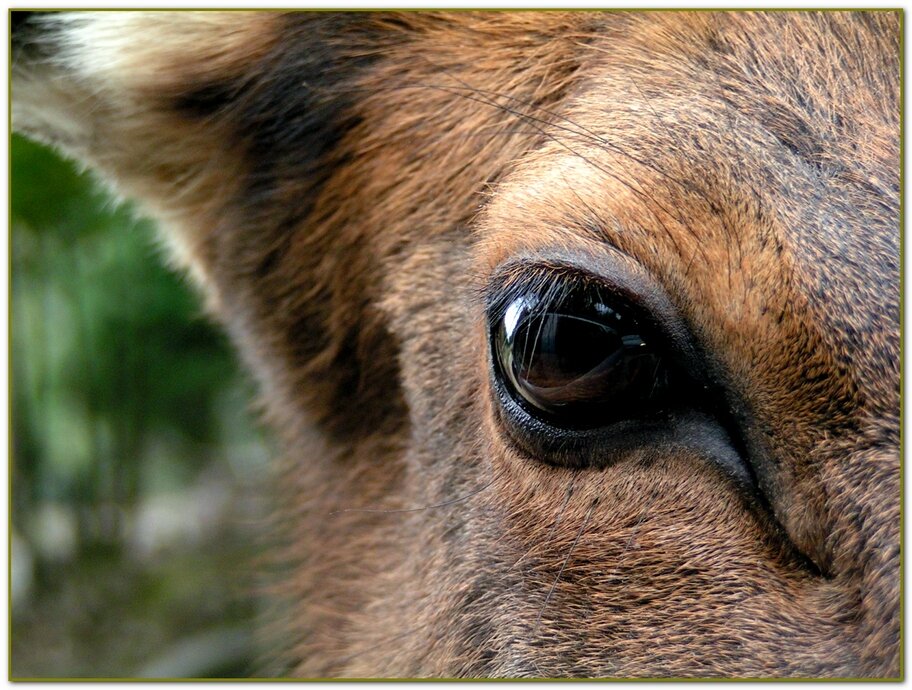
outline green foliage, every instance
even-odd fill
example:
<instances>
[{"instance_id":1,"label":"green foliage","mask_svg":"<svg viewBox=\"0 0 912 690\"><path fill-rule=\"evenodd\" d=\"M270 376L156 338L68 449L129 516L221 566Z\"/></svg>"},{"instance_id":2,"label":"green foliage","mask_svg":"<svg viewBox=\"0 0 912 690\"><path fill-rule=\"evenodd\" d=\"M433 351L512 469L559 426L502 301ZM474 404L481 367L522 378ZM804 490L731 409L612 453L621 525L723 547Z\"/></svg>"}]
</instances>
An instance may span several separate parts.
<instances>
[{"instance_id":1,"label":"green foliage","mask_svg":"<svg viewBox=\"0 0 912 690\"><path fill-rule=\"evenodd\" d=\"M219 424L215 410L219 399L238 382L234 361L223 337L201 316L198 297L180 279L163 267L162 252L155 246L153 224L136 218L130 206L111 202L90 177L46 148L20 137L12 137L12 328L13 414L17 505L47 498L66 501L131 503L143 489L149 457L157 458L167 478L149 477L157 487L184 483L210 455L201 451L218 440ZM171 452L150 454L150 449L164 446Z\"/></svg>"},{"instance_id":2,"label":"green foliage","mask_svg":"<svg viewBox=\"0 0 912 690\"><path fill-rule=\"evenodd\" d=\"M178 276L166 269L152 222L138 219L130 205L114 202L88 174L31 141L14 136L11 143L11 327L14 559L12 675L47 677L92 676L247 674L252 655L249 631L254 610L240 566L250 555L249 535L239 526L252 522L251 503L243 500L266 460L262 442L245 411L251 387L240 377L224 337L202 316L199 297Z\"/></svg>"}]
</instances>

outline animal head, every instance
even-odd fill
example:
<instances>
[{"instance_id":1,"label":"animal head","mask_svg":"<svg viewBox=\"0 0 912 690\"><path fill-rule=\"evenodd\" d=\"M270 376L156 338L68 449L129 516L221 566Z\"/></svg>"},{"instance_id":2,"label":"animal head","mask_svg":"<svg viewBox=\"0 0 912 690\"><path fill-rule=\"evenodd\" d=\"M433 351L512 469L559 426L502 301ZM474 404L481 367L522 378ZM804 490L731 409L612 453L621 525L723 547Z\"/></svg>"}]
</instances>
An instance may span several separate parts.
<instances>
[{"instance_id":1,"label":"animal head","mask_svg":"<svg viewBox=\"0 0 912 690\"><path fill-rule=\"evenodd\" d=\"M266 419L282 442L280 501L286 618L272 642L304 676L897 676L899 672L899 12L413 13L103 12L14 16L13 125L81 159L160 222L177 265L189 272L259 382Z\"/></svg>"}]
</instances>

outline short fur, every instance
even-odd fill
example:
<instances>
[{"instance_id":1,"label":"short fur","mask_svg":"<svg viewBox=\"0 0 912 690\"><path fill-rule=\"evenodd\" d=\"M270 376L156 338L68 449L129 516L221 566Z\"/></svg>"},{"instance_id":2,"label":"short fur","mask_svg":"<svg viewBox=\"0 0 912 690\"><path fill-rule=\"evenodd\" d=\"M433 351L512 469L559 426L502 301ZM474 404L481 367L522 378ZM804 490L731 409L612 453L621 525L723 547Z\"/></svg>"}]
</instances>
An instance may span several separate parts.
<instances>
[{"instance_id":1,"label":"short fur","mask_svg":"<svg viewBox=\"0 0 912 690\"><path fill-rule=\"evenodd\" d=\"M302 676L899 676L899 28L900 14L893 12L646 13L346 13L154 12L54 14L24 19L14 56L13 125L78 156L161 221L178 263L189 270L260 383L265 415L285 445L281 489L288 620L271 642L285 654L289 671ZM496 273L515 260L560 258L594 266L610 257L660 285L699 345L709 376L718 383L765 502L751 501L710 459L721 432L704 422L681 420L671 441L640 444L599 468L575 469L543 463L511 442L492 392L483 293Z\"/></svg>"}]
</instances>

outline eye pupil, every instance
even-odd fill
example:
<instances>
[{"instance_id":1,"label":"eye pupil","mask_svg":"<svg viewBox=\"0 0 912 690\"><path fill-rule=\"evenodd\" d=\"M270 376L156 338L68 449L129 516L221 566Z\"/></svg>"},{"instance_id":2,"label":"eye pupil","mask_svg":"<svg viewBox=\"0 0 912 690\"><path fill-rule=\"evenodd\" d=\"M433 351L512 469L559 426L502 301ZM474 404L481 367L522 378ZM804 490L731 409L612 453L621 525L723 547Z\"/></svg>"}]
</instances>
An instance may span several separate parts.
<instances>
[{"instance_id":1,"label":"eye pupil","mask_svg":"<svg viewBox=\"0 0 912 690\"><path fill-rule=\"evenodd\" d=\"M548 313L524 322L517 333L518 356L517 361L519 371L528 382L541 388L559 387L583 376L608 360L619 358L625 345L618 333L606 325L571 315Z\"/></svg>"},{"instance_id":2,"label":"eye pupil","mask_svg":"<svg viewBox=\"0 0 912 690\"><path fill-rule=\"evenodd\" d=\"M578 294L570 293L557 303L548 304L534 293L516 298L507 307L493 332L495 357L508 386L521 403L571 426L583 426L607 424L619 416L628 417L649 407L658 408L667 385L667 376L652 337L636 316L633 308L618 297L603 299L599 295L584 291Z\"/></svg>"}]
</instances>

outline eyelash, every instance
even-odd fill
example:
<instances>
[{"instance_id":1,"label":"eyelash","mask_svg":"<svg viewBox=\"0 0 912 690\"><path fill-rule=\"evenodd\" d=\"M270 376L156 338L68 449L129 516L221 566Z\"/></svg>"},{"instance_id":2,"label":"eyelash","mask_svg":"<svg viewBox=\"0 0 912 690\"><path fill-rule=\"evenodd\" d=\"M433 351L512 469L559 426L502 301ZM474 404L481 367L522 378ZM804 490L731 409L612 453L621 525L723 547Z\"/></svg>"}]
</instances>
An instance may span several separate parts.
<instances>
[{"instance_id":1,"label":"eyelash","mask_svg":"<svg viewBox=\"0 0 912 690\"><path fill-rule=\"evenodd\" d=\"M575 269L557 264L538 264L534 266L520 264L501 275L488 289L488 318L502 318L510 304L524 294L535 293L539 298L535 308L537 313L543 313L553 308L576 290L593 288L598 291L603 288L601 283Z\"/></svg>"}]
</instances>

